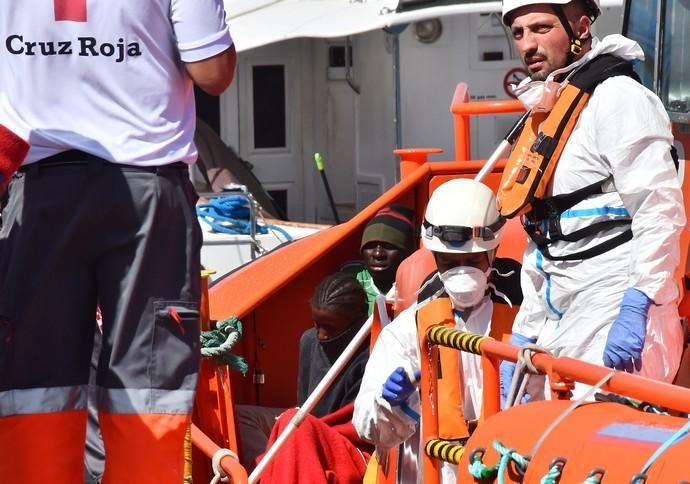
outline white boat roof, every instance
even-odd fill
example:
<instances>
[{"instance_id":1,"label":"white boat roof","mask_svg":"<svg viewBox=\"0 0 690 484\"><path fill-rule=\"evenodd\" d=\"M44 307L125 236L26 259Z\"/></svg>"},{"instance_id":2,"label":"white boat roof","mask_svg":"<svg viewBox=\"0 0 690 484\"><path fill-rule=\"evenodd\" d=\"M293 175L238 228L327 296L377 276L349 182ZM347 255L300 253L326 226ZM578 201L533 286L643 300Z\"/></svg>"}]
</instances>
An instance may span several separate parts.
<instances>
[{"instance_id":1,"label":"white boat roof","mask_svg":"<svg viewBox=\"0 0 690 484\"><path fill-rule=\"evenodd\" d=\"M303 37L324 38L341 37L431 18L462 14L500 12L501 8L501 1L484 0L477 1L463 0L224 0L229 26L238 52L290 39ZM601 7L621 7L623 0L601 0Z\"/></svg>"}]
</instances>

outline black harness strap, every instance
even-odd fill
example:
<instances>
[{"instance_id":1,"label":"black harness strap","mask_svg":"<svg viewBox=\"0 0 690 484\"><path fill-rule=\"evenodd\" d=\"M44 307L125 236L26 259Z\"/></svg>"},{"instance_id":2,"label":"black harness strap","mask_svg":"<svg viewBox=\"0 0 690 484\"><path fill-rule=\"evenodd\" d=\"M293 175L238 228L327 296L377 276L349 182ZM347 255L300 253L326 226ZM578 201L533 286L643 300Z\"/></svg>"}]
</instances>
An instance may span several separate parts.
<instances>
[{"instance_id":1,"label":"black harness strap","mask_svg":"<svg viewBox=\"0 0 690 484\"><path fill-rule=\"evenodd\" d=\"M550 253L548 246L557 241L576 242L597 233L621 226L629 226L632 220L628 217L619 219L602 221L567 234L563 233L560 221L561 214L578 203L594 195L605 193L603 186L613 178L608 176L606 179L594 183L571 193L558 195L547 199L533 201L533 210L523 219L523 224L527 233L537 246L544 256L551 260L578 260L590 258L599 255L624 243L632 238L632 233L630 229L592 248L564 256L555 256ZM546 221L548 226L548 237L541 230L541 221Z\"/></svg>"},{"instance_id":2,"label":"black harness strap","mask_svg":"<svg viewBox=\"0 0 690 484\"><path fill-rule=\"evenodd\" d=\"M582 260L594 257L602 254L629 241L633 238L633 234L631 228L594 247L581 251L563 256L555 256L551 254L548 248L548 244L541 245L535 240L536 243L541 253L548 259L556 261L563 261Z\"/></svg>"}]
</instances>

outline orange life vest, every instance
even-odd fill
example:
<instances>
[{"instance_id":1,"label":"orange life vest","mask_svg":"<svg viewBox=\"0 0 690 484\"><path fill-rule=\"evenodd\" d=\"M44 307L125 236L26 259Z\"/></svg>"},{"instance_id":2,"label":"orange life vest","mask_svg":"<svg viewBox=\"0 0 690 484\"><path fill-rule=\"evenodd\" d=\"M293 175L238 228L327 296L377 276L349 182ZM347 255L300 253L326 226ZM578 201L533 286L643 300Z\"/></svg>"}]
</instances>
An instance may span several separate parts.
<instances>
[{"instance_id":1,"label":"orange life vest","mask_svg":"<svg viewBox=\"0 0 690 484\"><path fill-rule=\"evenodd\" d=\"M438 350L439 354L437 388L439 438L447 440L458 440L469 437L470 433L468 425L462 410L463 402L462 397L464 388L463 373L460 367L460 356L458 350L440 346ZM438 325L454 328L456 324L450 299L444 295L425 304L417 310L417 324L421 358L428 357L424 343L424 336L430 327ZM505 340L511 331L512 317L506 318L492 318L489 336L498 340ZM428 398L425 394L425 386L431 391L427 382L423 382L421 398ZM509 310L513 316L517 308ZM501 304L494 305L494 309L498 306L505 306ZM422 374L422 380L426 375Z\"/></svg>"},{"instance_id":2,"label":"orange life vest","mask_svg":"<svg viewBox=\"0 0 690 484\"><path fill-rule=\"evenodd\" d=\"M468 438L470 434L462 409L462 390L464 386L458 350L439 346L439 367L437 379L439 438L449 440L457 440ZM441 297L422 306L417 312L417 324L421 358L425 358L424 337L428 329L433 326L438 325L455 328L455 321L452 306L449 297ZM427 398L424 392L423 384L421 398ZM424 373L421 378L425 378Z\"/></svg>"},{"instance_id":3,"label":"orange life vest","mask_svg":"<svg viewBox=\"0 0 690 484\"><path fill-rule=\"evenodd\" d=\"M501 215L508 218L528 213L532 210L534 201L545 199L548 186L561 154L576 124L580 114L597 85L610 77L621 75L635 77L631 64L625 60L609 54L605 54L597 57L579 69L562 90L553 108L549 113L539 112L530 114L522 130L506 165L497 194L497 203Z\"/></svg>"}]
</instances>

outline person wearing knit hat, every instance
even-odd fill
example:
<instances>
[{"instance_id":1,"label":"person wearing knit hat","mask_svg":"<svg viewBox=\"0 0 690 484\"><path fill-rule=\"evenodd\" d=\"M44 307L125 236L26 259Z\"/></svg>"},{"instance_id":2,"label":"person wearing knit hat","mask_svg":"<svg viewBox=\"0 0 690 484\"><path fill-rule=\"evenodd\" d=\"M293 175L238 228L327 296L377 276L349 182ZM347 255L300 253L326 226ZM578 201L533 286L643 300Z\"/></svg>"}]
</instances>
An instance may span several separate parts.
<instances>
[{"instance_id":1,"label":"person wearing knit hat","mask_svg":"<svg viewBox=\"0 0 690 484\"><path fill-rule=\"evenodd\" d=\"M394 300L395 292L395 278L397 269L401 262L412 253L414 246L415 233L413 220L415 211L403 205L394 204L380 210L366 225L361 239L360 250L362 261L351 262L344 265L340 270L354 275L360 282L366 291L369 308L369 314L373 313L374 301L377 295L384 295L387 300Z\"/></svg>"}]
</instances>

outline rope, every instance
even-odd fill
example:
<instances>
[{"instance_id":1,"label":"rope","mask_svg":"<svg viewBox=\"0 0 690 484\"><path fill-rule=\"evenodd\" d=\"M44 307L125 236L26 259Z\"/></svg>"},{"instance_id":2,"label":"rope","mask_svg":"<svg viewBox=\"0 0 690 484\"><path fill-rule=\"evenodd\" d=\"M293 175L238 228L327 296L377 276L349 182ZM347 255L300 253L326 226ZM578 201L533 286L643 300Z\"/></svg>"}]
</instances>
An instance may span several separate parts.
<instances>
[{"instance_id":1,"label":"rope","mask_svg":"<svg viewBox=\"0 0 690 484\"><path fill-rule=\"evenodd\" d=\"M534 456L538 449L549 434L572 412L605 384L615 375L616 371L611 371L592 387L587 390L582 396L575 400L573 402L544 432L535 444L530 455Z\"/></svg>"},{"instance_id":2,"label":"rope","mask_svg":"<svg viewBox=\"0 0 690 484\"><path fill-rule=\"evenodd\" d=\"M213 358L220 363L229 365L233 369L239 371L245 376L248 370L248 366L242 357L236 355L230 351L242 335L242 323L237 317L233 316L231 318L218 322L214 330L201 332L200 338L201 342L201 356L209 358Z\"/></svg>"},{"instance_id":3,"label":"rope","mask_svg":"<svg viewBox=\"0 0 690 484\"><path fill-rule=\"evenodd\" d=\"M530 462L529 458L522 456L513 449L506 448L497 440L492 443L494 448L501 456L496 466L487 466L482 463L483 449L476 450L471 454L468 469L469 473L476 479L490 479L497 477L498 484L504 484L504 478L509 462L513 461L521 473L525 473ZM611 371L573 403L547 428L534 445L531 455L533 456L546 438L567 416L611 379L615 375L615 371ZM520 352L516 372L519 367L521 372L539 372L531 362L532 352L538 352L544 349L527 344ZM557 484L566 461L562 458L557 458L552 463L546 476L542 477L541 484ZM600 484L603 471L597 470L592 472L584 482L588 484ZM515 393L516 381L514 376L511 388L511 394ZM690 422L682 430L687 433L690 428ZM521 392L517 393L518 400L522 398ZM509 398L509 402L516 401ZM521 387L525 386L524 381Z\"/></svg>"},{"instance_id":4,"label":"rope","mask_svg":"<svg viewBox=\"0 0 690 484\"><path fill-rule=\"evenodd\" d=\"M566 461L560 458L556 458L552 463L547 474L541 479L540 484L557 484L561 476L562 470L564 466Z\"/></svg>"},{"instance_id":5,"label":"rope","mask_svg":"<svg viewBox=\"0 0 690 484\"><path fill-rule=\"evenodd\" d=\"M520 348L513 377L506 401L506 409L520 403L525 395L528 383L531 375L537 375L541 373L534 365L531 360L532 356L537 353L552 354L543 347L533 344L526 344L524 347Z\"/></svg>"},{"instance_id":6,"label":"rope","mask_svg":"<svg viewBox=\"0 0 690 484\"><path fill-rule=\"evenodd\" d=\"M215 476L212 479L210 484L217 484L221 482L230 482L228 476L225 472L220 463L223 458L228 456L233 458L239 460L237 454L232 451L228 449L221 448L213 454L211 466Z\"/></svg>"},{"instance_id":7,"label":"rope","mask_svg":"<svg viewBox=\"0 0 690 484\"><path fill-rule=\"evenodd\" d=\"M200 204L196 206L197 215L215 231L220 233L235 234L250 234L250 226L249 219L250 215L249 202L244 195L236 195L211 199L205 204Z\"/></svg>"},{"instance_id":8,"label":"rope","mask_svg":"<svg viewBox=\"0 0 690 484\"><path fill-rule=\"evenodd\" d=\"M604 469L598 468L591 471L586 479L581 484L601 484L603 478L605 473Z\"/></svg>"},{"instance_id":9,"label":"rope","mask_svg":"<svg viewBox=\"0 0 690 484\"><path fill-rule=\"evenodd\" d=\"M595 400L601 402L609 402L618 403L638 410L647 413L652 413L658 415L670 415L663 408L648 402L636 400L631 398L615 394L607 393L609 394L597 393L595 396Z\"/></svg>"},{"instance_id":10,"label":"rope","mask_svg":"<svg viewBox=\"0 0 690 484\"><path fill-rule=\"evenodd\" d=\"M498 440L494 440L493 446L500 456L498 463L493 466L487 466L481 462L484 454L484 450L474 451L470 457L470 463L468 467L469 473L476 479L492 479L496 476L498 484L505 484L505 474L511 461L514 462L520 472L524 474L529 464L529 460L515 451L514 449L507 448L501 444Z\"/></svg>"},{"instance_id":11,"label":"rope","mask_svg":"<svg viewBox=\"0 0 690 484\"><path fill-rule=\"evenodd\" d=\"M248 235L251 234L250 207L250 203L254 203L253 198L248 195L233 195L231 196L221 197L210 199L207 203L197 205L196 209L197 215L200 219L210 226L212 230L219 233ZM289 233L279 226L268 224L260 225L254 221L254 229L256 234L267 234L269 230L280 233L289 241L293 240ZM255 212L260 210L257 204Z\"/></svg>"},{"instance_id":12,"label":"rope","mask_svg":"<svg viewBox=\"0 0 690 484\"><path fill-rule=\"evenodd\" d=\"M486 340L492 338L484 336L466 332L455 329L442 326L434 326L429 329L427 338L429 343L447 347L479 355L481 354L480 347L481 343Z\"/></svg>"},{"instance_id":13,"label":"rope","mask_svg":"<svg viewBox=\"0 0 690 484\"><path fill-rule=\"evenodd\" d=\"M639 474L640 475L646 474L649 469L654 463L664 452L678 441L687 434L690 430L690 421L689 421L675 433L660 446L649 459L644 466Z\"/></svg>"}]
</instances>

